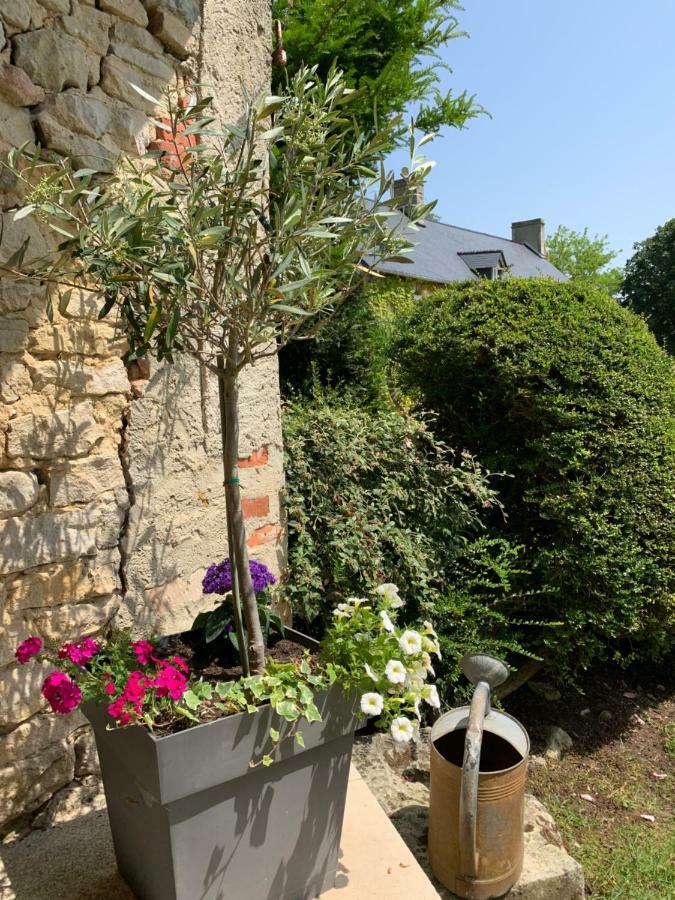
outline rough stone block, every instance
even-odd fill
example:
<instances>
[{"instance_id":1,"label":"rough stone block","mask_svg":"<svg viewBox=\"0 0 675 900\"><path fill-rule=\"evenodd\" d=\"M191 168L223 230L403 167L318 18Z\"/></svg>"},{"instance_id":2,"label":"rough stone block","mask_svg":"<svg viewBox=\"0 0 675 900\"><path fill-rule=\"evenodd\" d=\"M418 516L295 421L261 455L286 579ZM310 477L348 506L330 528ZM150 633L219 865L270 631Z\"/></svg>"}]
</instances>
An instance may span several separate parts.
<instances>
[{"instance_id":1,"label":"rough stone block","mask_svg":"<svg viewBox=\"0 0 675 900\"><path fill-rule=\"evenodd\" d=\"M82 403L67 409L59 410L48 416L30 414L12 419L7 442L7 455L11 458L26 458L38 460L55 459L61 457L75 458L87 455L104 434L95 420L91 403Z\"/></svg>"},{"instance_id":2,"label":"rough stone block","mask_svg":"<svg viewBox=\"0 0 675 900\"><path fill-rule=\"evenodd\" d=\"M33 106L43 101L45 96L43 89L32 82L22 68L9 64L1 64L0 69L0 96L11 105L17 107L26 107Z\"/></svg>"},{"instance_id":3,"label":"rough stone block","mask_svg":"<svg viewBox=\"0 0 675 900\"><path fill-rule=\"evenodd\" d=\"M64 309L63 313L66 318L83 319L97 319L98 315L103 303L103 294L98 291L81 288L73 288L70 292L70 296L67 304ZM68 96L64 94L63 97Z\"/></svg>"},{"instance_id":4,"label":"rough stone block","mask_svg":"<svg viewBox=\"0 0 675 900\"><path fill-rule=\"evenodd\" d=\"M139 49L159 56L163 56L164 50L162 44L144 28L138 27L126 21L116 21L112 30L112 42L127 44L140 48Z\"/></svg>"},{"instance_id":5,"label":"rough stone block","mask_svg":"<svg viewBox=\"0 0 675 900\"><path fill-rule=\"evenodd\" d=\"M33 570L8 579L6 590L5 612L7 621L18 618L20 611L60 604L74 604L87 598L112 594L120 588L119 572L121 564L121 554L116 546L109 550L97 552L97 556L80 559L67 563L60 563Z\"/></svg>"},{"instance_id":6,"label":"rough stone block","mask_svg":"<svg viewBox=\"0 0 675 900\"><path fill-rule=\"evenodd\" d=\"M143 153L147 143L147 120L144 114L138 110L111 103L109 97L97 87L91 92L87 94L72 90L48 98L43 110L68 130L81 133L93 139L98 140L106 136L120 148L131 153Z\"/></svg>"},{"instance_id":7,"label":"rough stone block","mask_svg":"<svg viewBox=\"0 0 675 900\"><path fill-rule=\"evenodd\" d=\"M75 396L101 396L111 393L129 393L129 383L125 367L119 358L100 366L87 365L76 360L51 360L35 363L31 366L34 386L39 391L50 385L54 385L58 390L66 390Z\"/></svg>"},{"instance_id":8,"label":"rough stone block","mask_svg":"<svg viewBox=\"0 0 675 900\"><path fill-rule=\"evenodd\" d=\"M59 644L69 640L75 640L80 637L95 634L105 627L116 611L120 600L114 596L110 598L99 598L90 602L50 606L35 610L25 610L24 619L30 633L41 635L45 640Z\"/></svg>"},{"instance_id":9,"label":"rough stone block","mask_svg":"<svg viewBox=\"0 0 675 900\"><path fill-rule=\"evenodd\" d=\"M39 493L39 484L35 475L29 473L13 471L0 472L0 519L4 519L19 515L31 508L37 501Z\"/></svg>"},{"instance_id":10,"label":"rough stone block","mask_svg":"<svg viewBox=\"0 0 675 900\"><path fill-rule=\"evenodd\" d=\"M49 828L70 822L80 817L105 808L105 796L101 782L97 777L87 776L83 782L75 782L65 787L54 796L45 809L39 812L32 824L34 828Z\"/></svg>"},{"instance_id":11,"label":"rough stone block","mask_svg":"<svg viewBox=\"0 0 675 900\"><path fill-rule=\"evenodd\" d=\"M166 10L157 9L151 13L149 28L152 34L172 53L180 59L186 59L188 55L188 46L191 36L191 31L181 19Z\"/></svg>"},{"instance_id":12,"label":"rough stone block","mask_svg":"<svg viewBox=\"0 0 675 900\"><path fill-rule=\"evenodd\" d=\"M112 17L104 12L87 6L74 6L72 15L65 15L60 21L63 28L68 34L80 40L101 57L107 53L109 44L109 30L113 22Z\"/></svg>"},{"instance_id":13,"label":"rough stone block","mask_svg":"<svg viewBox=\"0 0 675 900\"><path fill-rule=\"evenodd\" d=\"M0 15L4 22L8 37L18 32L26 31L29 28L31 16L30 6L27 0L0 0Z\"/></svg>"},{"instance_id":14,"label":"rough stone block","mask_svg":"<svg viewBox=\"0 0 675 900\"><path fill-rule=\"evenodd\" d=\"M125 488L125 479L119 457L105 456L99 456L54 468L50 473L49 486L50 506L61 507L79 503L88 503L104 493L117 488ZM0 479L0 517L2 513L2 483Z\"/></svg>"},{"instance_id":15,"label":"rough stone block","mask_svg":"<svg viewBox=\"0 0 675 900\"><path fill-rule=\"evenodd\" d=\"M100 767L94 735L91 728L87 727L76 739L74 743L75 757L75 777L81 777L95 775L100 775Z\"/></svg>"},{"instance_id":16,"label":"rough stone block","mask_svg":"<svg viewBox=\"0 0 675 900\"><path fill-rule=\"evenodd\" d=\"M0 728L7 730L29 718L37 712L44 704L40 691L44 679L49 673L52 668L48 663L33 663L29 665L15 665L3 671L0 680Z\"/></svg>"},{"instance_id":17,"label":"rough stone block","mask_svg":"<svg viewBox=\"0 0 675 900\"><path fill-rule=\"evenodd\" d=\"M128 506L128 496L120 491L112 501L91 510L92 515L96 515L98 520L98 528L96 538L97 549L104 550L115 548L119 546Z\"/></svg>"},{"instance_id":18,"label":"rough stone block","mask_svg":"<svg viewBox=\"0 0 675 900\"><path fill-rule=\"evenodd\" d=\"M79 134L72 132L63 126L47 112L43 111L38 114L36 121L39 136L42 144L49 149L54 150L66 156L70 157L75 167L90 168L106 173L112 173L118 152L100 142Z\"/></svg>"},{"instance_id":19,"label":"rough stone block","mask_svg":"<svg viewBox=\"0 0 675 900\"><path fill-rule=\"evenodd\" d=\"M48 254L51 244L51 236L48 241L47 231L42 229L38 221L31 215L14 222L14 212L0 214L0 260L6 260L18 250L28 239L28 243L24 258L25 265ZM26 110L14 110L19 113L27 115Z\"/></svg>"},{"instance_id":20,"label":"rough stone block","mask_svg":"<svg viewBox=\"0 0 675 900\"><path fill-rule=\"evenodd\" d=\"M145 27L148 23L148 19L146 11L140 0L100 0L100 8L105 11L113 14L138 26Z\"/></svg>"},{"instance_id":21,"label":"rough stone block","mask_svg":"<svg viewBox=\"0 0 675 900\"><path fill-rule=\"evenodd\" d=\"M11 518L0 522L0 575L5 575L53 562L63 561L96 554L96 522L90 510L76 510L63 513L46 513L28 518Z\"/></svg>"},{"instance_id":22,"label":"rough stone block","mask_svg":"<svg viewBox=\"0 0 675 900\"><path fill-rule=\"evenodd\" d=\"M22 364L13 360L0 368L0 399L7 404L15 402L23 396L31 392L32 388L32 383L28 369Z\"/></svg>"},{"instance_id":23,"label":"rough stone block","mask_svg":"<svg viewBox=\"0 0 675 900\"><path fill-rule=\"evenodd\" d=\"M113 326L104 322L88 321L75 323L67 322L55 324L46 321L41 323L39 328L31 330L28 337L27 348L30 353L42 356L57 356L61 354L107 357L122 355L126 347L126 342L124 338L116 334Z\"/></svg>"},{"instance_id":24,"label":"rough stone block","mask_svg":"<svg viewBox=\"0 0 675 900\"><path fill-rule=\"evenodd\" d=\"M32 126L29 112L25 109L17 108L17 104L6 102L5 96L2 92L2 86L0 85L0 132L0 147L4 152L11 147L19 147L26 143L33 145L35 137ZM4 68L17 68L12 66L4 66ZM26 75L26 80L29 81Z\"/></svg>"},{"instance_id":25,"label":"rough stone block","mask_svg":"<svg viewBox=\"0 0 675 900\"><path fill-rule=\"evenodd\" d=\"M28 322L24 319L12 319L4 317L0 319L0 352L16 353L25 349L28 333Z\"/></svg>"},{"instance_id":26,"label":"rough stone block","mask_svg":"<svg viewBox=\"0 0 675 900\"><path fill-rule=\"evenodd\" d=\"M0 811L0 824L7 823L20 814L28 812L41 806L57 790L72 780L74 772L74 751L65 741L48 746L34 756L28 757L0 770L0 795L3 799L2 807Z\"/></svg>"},{"instance_id":27,"label":"rough stone block","mask_svg":"<svg viewBox=\"0 0 675 900\"><path fill-rule=\"evenodd\" d=\"M144 111L149 114L155 114L156 104L147 100L135 91L132 85L138 86L152 97L160 101L168 85L159 82L120 59L114 56L108 56L103 60L100 87L109 95L133 107Z\"/></svg>"},{"instance_id":28,"label":"rough stone block","mask_svg":"<svg viewBox=\"0 0 675 900\"><path fill-rule=\"evenodd\" d=\"M112 42L111 49L115 55L126 62L147 73L154 78L164 82L168 82L174 73L174 69L170 66L162 59L154 55L145 52L132 45L118 42Z\"/></svg>"},{"instance_id":29,"label":"rough stone block","mask_svg":"<svg viewBox=\"0 0 675 900\"><path fill-rule=\"evenodd\" d=\"M18 35L13 39L15 64L24 69L32 80L50 92L58 92L72 86L86 91L89 72L85 46L78 40L62 32L46 28Z\"/></svg>"},{"instance_id":30,"label":"rough stone block","mask_svg":"<svg viewBox=\"0 0 675 900\"><path fill-rule=\"evenodd\" d=\"M73 732L82 727L86 720L81 713L76 712L68 716L47 715L41 714L36 715L7 734L0 736L0 767L5 767L18 760L36 754L53 743L66 740Z\"/></svg>"},{"instance_id":31,"label":"rough stone block","mask_svg":"<svg viewBox=\"0 0 675 900\"><path fill-rule=\"evenodd\" d=\"M164 9L168 11L181 19L191 28L198 20L200 16L200 6L197 0L145 0L146 8L151 12Z\"/></svg>"},{"instance_id":32,"label":"rough stone block","mask_svg":"<svg viewBox=\"0 0 675 900\"><path fill-rule=\"evenodd\" d=\"M49 11L56 14L67 14L70 10L70 0L39 0L40 4Z\"/></svg>"},{"instance_id":33,"label":"rough stone block","mask_svg":"<svg viewBox=\"0 0 675 900\"><path fill-rule=\"evenodd\" d=\"M17 318L26 318L32 325L35 318L35 313L28 310L33 306L43 309L46 303L47 290L46 286L26 281L19 281L0 279L0 314L13 313L21 314L12 317Z\"/></svg>"}]
</instances>

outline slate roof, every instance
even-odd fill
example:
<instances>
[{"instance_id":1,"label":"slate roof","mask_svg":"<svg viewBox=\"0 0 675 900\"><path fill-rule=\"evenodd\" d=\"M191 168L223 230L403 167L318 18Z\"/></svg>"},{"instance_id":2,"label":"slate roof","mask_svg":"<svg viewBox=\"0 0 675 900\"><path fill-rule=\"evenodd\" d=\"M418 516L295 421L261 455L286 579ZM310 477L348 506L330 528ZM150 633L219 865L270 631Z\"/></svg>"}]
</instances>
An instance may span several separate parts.
<instances>
[{"instance_id":1,"label":"slate roof","mask_svg":"<svg viewBox=\"0 0 675 900\"><path fill-rule=\"evenodd\" d=\"M407 219L403 213L397 212L390 220L392 228L401 228L416 246L410 255L411 264L388 262L374 266L381 274L392 274L424 281L443 283L458 281L475 280L478 276L468 267L461 254L495 253L499 251L503 254L509 274L515 277L544 277L566 282L567 277L548 261L527 246L508 239L471 230L428 220L415 231L407 229Z\"/></svg>"}]
</instances>

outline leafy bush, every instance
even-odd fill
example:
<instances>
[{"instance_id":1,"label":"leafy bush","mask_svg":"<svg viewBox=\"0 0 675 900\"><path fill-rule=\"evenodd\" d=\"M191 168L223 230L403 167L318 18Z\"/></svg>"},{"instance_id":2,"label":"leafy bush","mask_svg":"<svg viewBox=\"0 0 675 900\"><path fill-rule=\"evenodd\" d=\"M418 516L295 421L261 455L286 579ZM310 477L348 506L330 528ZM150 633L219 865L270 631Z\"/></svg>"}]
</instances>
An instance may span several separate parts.
<instances>
[{"instance_id":1,"label":"leafy bush","mask_svg":"<svg viewBox=\"0 0 675 900\"><path fill-rule=\"evenodd\" d=\"M675 355L675 217L656 229L654 235L635 245L635 254L626 262L623 294L630 307L636 312L644 316L660 343L671 353Z\"/></svg>"},{"instance_id":2,"label":"leafy bush","mask_svg":"<svg viewBox=\"0 0 675 900\"><path fill-rule=\"evenodd\" d=\"M289 344L280 354L280 370L284 393L300 392L311 395L314 383L324 386L348 386L352 392L358 391L366 401L380 404L389 402L391 383L390 347L397 317L411 309L414 302L415 290L414 283L407 279L391 277L384 280L376 279L363 285L356 294L343 304L314 340Z\"/></svg>"},{"instance_id":3,"label":"leafy bush","mask_svg":"<svg viewBox=\"0 0 675 900\"><path fill-rule=\"evenodd\" d=\"M440 436L470 450L489 469L509 474L499 481L499 494L509 518L492 523L512 544L525 546L528 577L516 577L514 586L532 592L522 597L521 617L562 622L558 629L540 632L540 649L558 667L573 668L607 656L625 660L662 654L673 646L675 559L675 374L672 362L659 348L641 320L600 291L570 283L514 280L460 284L421 299L399 331L393 350L404 387L416 394L420 403L436 412Z\"/></svg>"},{"instance_id":4,"label":"leafy bush","mask_svg":"<svg viewBox=\"0 0 675 900\"><path fill-rule=\"evenodd\" d=\"M480 527L479 510L496 502L484 473L467 453L458 458L443 444L434 438L425 419L403 416L392 410L377 411L363 406L359 401L328 392L287 405L284 418L290 578L285 581L284 595L297 613L320 629L339 596L370 589L386 578L398 585L412 615L425 608L448 587L448 572L468 537Z\"/></svg>"}]
</instances>

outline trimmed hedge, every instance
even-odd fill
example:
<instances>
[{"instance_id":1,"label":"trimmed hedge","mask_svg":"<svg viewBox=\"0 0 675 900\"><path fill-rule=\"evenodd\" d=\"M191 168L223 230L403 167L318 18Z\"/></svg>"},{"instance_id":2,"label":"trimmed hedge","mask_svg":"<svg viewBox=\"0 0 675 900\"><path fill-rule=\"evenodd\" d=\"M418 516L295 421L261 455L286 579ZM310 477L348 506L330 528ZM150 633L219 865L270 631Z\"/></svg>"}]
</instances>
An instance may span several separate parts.
<instances>
[{"instance_id":1,"label":"trimmed hedge","mask_svg":"<svg viewBox=\"0 0 675 900\"><path fill-rule=\"evenodd\" d=\"M506 473L499 483L499 495L508 517L504 523L495 519L494 528L513 544L523 544L530 573L521 584L536 593L521 605L523 617L562 622L560 626L541 634L541 650L557 668L573 669L607 657L625 662L664 654L673 647L675 616L675 376L673 362L658 346L641 319L598 290L572 283L512 279L459 284L420 299L413 313L400 326L392 349L401 382L423 406L436 412L441 437L472 452L489 470Z\"/></svg>"}]
</instances>

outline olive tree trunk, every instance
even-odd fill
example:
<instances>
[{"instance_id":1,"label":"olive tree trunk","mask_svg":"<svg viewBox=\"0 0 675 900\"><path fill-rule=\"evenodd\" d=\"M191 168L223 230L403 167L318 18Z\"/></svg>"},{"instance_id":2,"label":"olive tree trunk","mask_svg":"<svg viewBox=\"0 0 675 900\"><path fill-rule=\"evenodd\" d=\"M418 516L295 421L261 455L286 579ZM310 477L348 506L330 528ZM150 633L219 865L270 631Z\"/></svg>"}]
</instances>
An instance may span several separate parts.
<instances>
[{"instance_id":1,"label":"olive tree trunk","mask_svg":"<svg viewBox=\"0 0 675 900\"><path fill-rule=\"evenodd\" d=\"M241 617L238 613L237 606L242 611L248 638L248 661L251 673L258 674L262 672L265 662L265 645L257 606L257 602L251 579L238 474L239 424L238 359L238 351L231 347L223 367L219 366L223 463L227 518L228 522L228 545L233 584L233 601L236 628L241 630ZM242 669L247 668L246 653L242 655ZM238 633L239 647L243 648L243 633ZM234 595L235 584L238 595Z\"/></svg>"}]
</instances>

